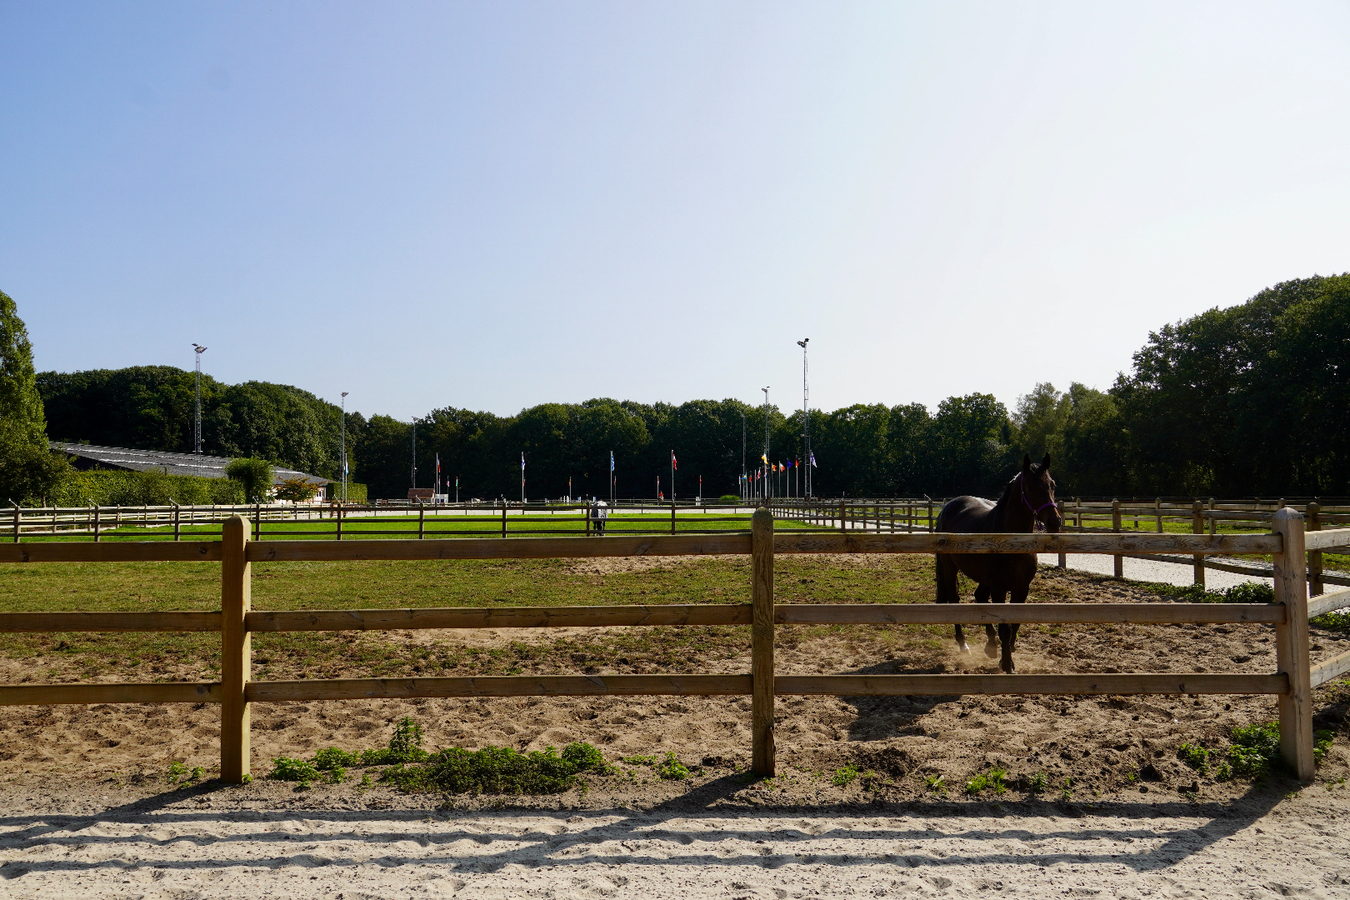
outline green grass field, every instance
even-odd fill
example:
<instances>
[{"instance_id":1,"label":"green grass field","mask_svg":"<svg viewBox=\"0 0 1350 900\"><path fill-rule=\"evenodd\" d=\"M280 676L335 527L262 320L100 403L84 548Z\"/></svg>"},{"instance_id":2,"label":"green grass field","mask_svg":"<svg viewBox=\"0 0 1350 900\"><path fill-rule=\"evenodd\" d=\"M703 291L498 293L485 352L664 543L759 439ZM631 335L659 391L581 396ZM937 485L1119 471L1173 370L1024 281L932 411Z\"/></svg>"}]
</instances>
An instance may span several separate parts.
<instances>
[{"instance_id":1,"label":"green grass field","mask_svg":"<svg viewBox=\"0 0 1350 900\"><path fill-rule=\"evenodd\" d=\"M499 514L479 516L426 516L421 525L423 536L428 539L470 537L501 537L503 519ZM345 517L342 524L343 539L399 539L418 538L420 518L412 516ZM587 527L580 515L545 515L507 516L507 537L584 535ZM335 520L328 518L261 522L261 539L293 540L298 539L333 540L337 538ZM670 513L611 514L607 522L606 535L671 534ZM686 514L675 517L676 533L706 533L750 531L750 515L718 515ZM104 540L173 540L173 526L125 524L119 527L102 529L99 536ZM221 525L181 526L180 540L214 540L220 537ZM89 532L67 532L55 534L24 534L24 541L86 541L93 539ZM774 526L780 529L805 529L807 525L796 520L778 519Z\"/></svg>"},{"instance_id":2,"label":"green grass field","mask_svg":"<svg viewBox=\"0 0 1350 900\"><path fill-rule=\"evenodd\" d=\"M604 605L750 602L750 569L747 557L691 558L657 569L600 573L589 570L588 560L514 560L283 562L253 564L253 606L260 610ZM749 627L683 627L615 629L599 637L481 649L440 641L410 644L375 633L329 632L254 635L256 678L325 677L356 668L373 677L441 673L508 674L622 669L634 672L680 671L691 655L738 656L749 650ZM157 562L153 563L37 563L0 566L0 611L150 611L219 609L219 564ZM175 680L219 677L219 638L216 634L67 633L0 635L0 655L33 661L35 681L115 675L121 680ZM932 595L932 559L926 556L887 556L865 566L825 557L779 557L774 566L778 602L929 602ZM932 640L927 626L900 630L919 640ZM838 625L798 631L836 630Z\"/></svg>"}]
</instances>

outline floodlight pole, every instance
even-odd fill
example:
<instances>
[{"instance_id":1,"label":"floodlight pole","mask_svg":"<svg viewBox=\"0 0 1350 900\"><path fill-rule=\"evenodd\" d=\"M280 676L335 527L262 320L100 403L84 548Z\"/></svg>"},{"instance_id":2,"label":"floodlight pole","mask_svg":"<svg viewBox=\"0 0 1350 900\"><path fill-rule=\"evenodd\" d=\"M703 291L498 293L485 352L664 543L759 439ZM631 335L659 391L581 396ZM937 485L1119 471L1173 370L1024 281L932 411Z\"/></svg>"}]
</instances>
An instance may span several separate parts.
<instances>
[{"instance_id":1,"label":"floodlight pole","mask_svg":"<svg viewBox=\"0 0 1350 900\"><path fill-rule=\"evenodd\" d=\"M807 463L807 467L804 478L804 498L810 498L812 489L811 468L809 462L811 452L809 434L809 408L808 404L809 396L807 353L807 344L810 338L804 338L796 343L803 348L803 400L804 436L805 459Z\"/></svg>"},{"instance_id":2,"label":"floodlight pole","mask_svg":"<svg viewBox=\"0 0 1350 900\"><path fill-rule=\"evenodd\" d=\"M201 415L200 385L201 379L201 355L209 348L194 343L195 359L195 372L196 376L194 397L195 401L194 434L194 453L200 457L202 450Z\"/></svg>"},{"instance_id":3,"label":"floodlight pole","mask_svg":"<svg viewBox=\"0 0 1350 900\"><path fill-rule=\"evenodd\" d=\"M349 394L345 391L341 393L341 421L340 425L341 439L341 459L340 461L342 469L342 494L341 499L344 504L347 500L347 492L348 466L345 447L345 397Z\"/></svg>"},{"instance_id":4,"label":"floodlight pole","mask_svg":"<svg viewBox=\"0 0 1350 900\"><path fill-rule=\"evenodd\" d=\"M742 409L743 433L742 468L740 490L742 501L746 500L748 492L747 488L746 467L746 420L745 413Z\"/></svg>"},{"instance_id":5,"label":"floodlight pole","mask_svg":"<svg viewBox=\"0 0 1350 900\"><path fill-rule=\"evenodd\" d=\"M765 470L763 479L764 485L764 499L768 499L771 487L769 478L770 472L768 469L768 453L770 448L769 433L769 407L768 398L769 386L766 386L761 389L764 393L765 397L764 407L765 425L765 430L763 456L763 465Z\"/></svg>"}]
</instances>

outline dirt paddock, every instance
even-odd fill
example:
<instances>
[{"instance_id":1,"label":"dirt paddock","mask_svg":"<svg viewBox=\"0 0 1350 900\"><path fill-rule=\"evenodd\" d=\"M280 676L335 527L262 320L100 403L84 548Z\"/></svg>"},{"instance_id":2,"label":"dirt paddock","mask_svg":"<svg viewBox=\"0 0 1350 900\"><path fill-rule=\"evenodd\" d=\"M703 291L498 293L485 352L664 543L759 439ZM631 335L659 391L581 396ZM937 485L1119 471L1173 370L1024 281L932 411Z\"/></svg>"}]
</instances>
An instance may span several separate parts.
<instances>
[{"instance_id":1,"label":"dirt paddock","mask_svg":"<svg viewBox=\"0 0 1350 900\"><path fill-rule=\"evenodd\" d=\"M1219 781L1190 769L1176 754L1182 742L1221 748L1233 727L1274 719L1274 698L1241 696L780 698L776 725L778 778L751 780L749 698L528 698L255 704L252 785L172 787L165 778L174 762L211 769L218 763L219 713L211 704L0 708L0 896L66 896L96 885L101 895L159 897L276 896L737 896L1045 896L1049 885L1067 896L1350 896L1350 805L1346 792L1349 689L1342 682L1319 691L1317 726L1337 732L1314 783ZM610 759L671 753L695 771L685 782L662 781L639 767L560 797L508 798L410 796L350 782L302 790L264 778L276 756L306 756L328 745L356 749L381 746L404 714L423 725L426 746L545 748L579 740L593 743ZM1065 626L1023 626L1017 652L1018 672L1274 672L1274 631L1269 625ZM819 629L799 635L783 627L775 660L780 674L993 672L997 660L956 653L949 632L897 641L883 629ZM1062 599L1088 603L1158 599L1127 583L1042 569ZM563 637L538 631L365 636L361 639L471 641L483 646ZM689 671L748 671L744 656L690 660ZM1343 636L1314 631L1313 661L1347 650ZM970 780L995 770L1005 772L1006 793L966 791ZM0 664L0 680L15 682L43 660ZM570 629L567 639L585 642L595 629Z\"/></svg>"}]
</instances>

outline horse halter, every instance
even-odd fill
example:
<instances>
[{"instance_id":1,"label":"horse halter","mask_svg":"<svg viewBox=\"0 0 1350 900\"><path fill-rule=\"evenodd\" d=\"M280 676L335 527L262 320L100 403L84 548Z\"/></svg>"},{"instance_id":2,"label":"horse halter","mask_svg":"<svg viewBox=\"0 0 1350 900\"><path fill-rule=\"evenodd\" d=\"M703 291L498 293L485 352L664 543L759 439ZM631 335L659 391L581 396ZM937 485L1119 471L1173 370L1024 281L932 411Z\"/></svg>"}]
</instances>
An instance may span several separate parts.
<instances>
[{"instance_id":1,"label":"horse halter","mask_svg":"<svg viewBox=\"0 0 1350 900\"><path fill-rule=\"evenodd\" d=\"M1025 484L1024 473L1019 472L1016 478L1019 484L1019 492L1026 508L1032 512L1035 532L1041 532L1046 530L1039 516L1040 512L1048 508L1057 508L1056 503L1053 499L1049 500L1038 507L1033 507L1025 492Z\"/></svg>"}]
</instances>

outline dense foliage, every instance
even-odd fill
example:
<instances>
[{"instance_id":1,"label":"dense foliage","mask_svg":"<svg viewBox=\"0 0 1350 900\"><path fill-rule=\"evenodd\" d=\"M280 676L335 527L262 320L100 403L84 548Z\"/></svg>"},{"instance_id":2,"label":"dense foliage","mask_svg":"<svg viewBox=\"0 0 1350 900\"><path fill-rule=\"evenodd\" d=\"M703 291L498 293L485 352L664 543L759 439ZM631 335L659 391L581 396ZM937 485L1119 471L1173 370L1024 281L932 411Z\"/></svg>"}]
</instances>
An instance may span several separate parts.
<instances>
[{"instance_id":1,"label":"dense foliage","mask_svg":"<svg viewBox=\"0 0 1350 900\"><path fill-rule=\"evenodd\" d=\"M107 506L164 506L174 503L181 505L233 505L244 503L245 493L240 482L226 479L171 475L158 471L139 472L104 470L70 471L45 498L48 504L60 507Z\"/></svg>"},{"instance_id":2,"label":"dense foliage","mask_svg":"<svg viewBox=\"0 0 1350 900\"><path fill-rule=\"evenodd\" d=\"M1074 383L1064 392L1040 383L1010 411L988 393L949 397L932 412L922 404L864 405L810 413L817 496L948 496L960 493L994 494L1024 455L1050 453L1062 496L1322 496L1350 494L1350 426L1340 411L1350 407L1350 275L1282 282L1236 307L1214 310L1162 328L1134 355L1132 369L1105 392ZM414 424L382 415L347 414L346 437L353 478L368 486L370 497L405 497L409 486L431 487L439 458L442 491L464 498L520 497L523 453L526 497L609 496L611 452L615 495L652 498L659 488L667 498L702 495L736 494L742 466L756 468L767 436L771 463L802 462L803 415L731 400L646 404L600 398L577 404L544 403L509 417L444 406ZM165 366L36 376L52 438L149 449L189 450L192 436L193 373ZM206 453L251 457L327 477L338 478L340 409L298 388L254 382L231 387L202 377L203 430ZM799 469L784 479L800 484Z\"/></svg>"},{"instance_id":3,"label":"dense foliage","mask_svg":"<svg viewBox=\"0 0 1350 900\"><path fill-rule=\"evenodd\" d=\"M47 447L43 403L37 388L30 341L14 300L0 291L0 502L47 495L69 469L63 457L51 453Z\"/></svg>"}]
</instances>

